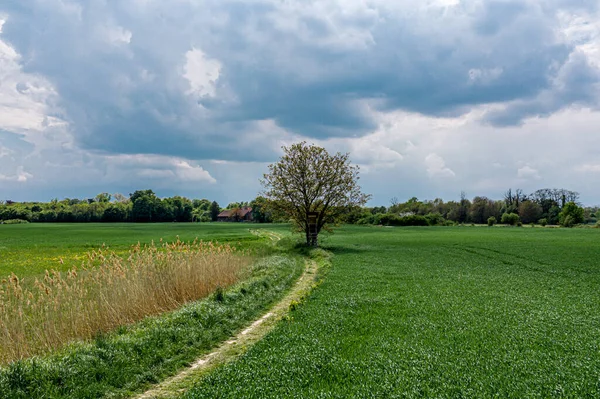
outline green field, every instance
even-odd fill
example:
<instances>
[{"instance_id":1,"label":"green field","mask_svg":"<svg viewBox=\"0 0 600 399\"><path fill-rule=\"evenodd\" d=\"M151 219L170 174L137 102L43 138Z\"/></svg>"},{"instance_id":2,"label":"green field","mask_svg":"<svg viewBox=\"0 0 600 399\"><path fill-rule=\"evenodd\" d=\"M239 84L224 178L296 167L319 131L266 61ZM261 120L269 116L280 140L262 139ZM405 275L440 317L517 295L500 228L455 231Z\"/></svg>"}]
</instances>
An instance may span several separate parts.
<instances>
[{"instance_id":1,"label":"green field","mask_svg":"<svg viewBox=\"0 0 600 399\"><path fill-rule=\"evenodd\" d=\"M0 225L0 278L13 272L20 277L39 275L47 269L66 270L81 263L87 252L98 249L104 244L117 252L125 252L135 243L149 244L160 240L175 241L178 235L182 241L192 240L196 238L206 240L216 240L220 242L243 243L245 247L250 247L259 241L258 237L249 234L248 230L264 227L263 225L249 224L236 225L225 223L195 224L187 223L135 224L114 224L81 223L77 224L46 224ZM290 230L285 226L270 226L271 229Z\"/></svg>"},{"instance_id":2,"label":"green field","mask_svg":"<svg viewBox=\"0 0 600 399\"><path fill-rule=\"evenodd\" d=\"M344 227L333 235L322 237L323 246L333 253L333 264L324 281L290 317L241 357L198 379L183 398L245 397L251 398L274 397L321 398L370 397L503 398L600 397L600 230L486 227L438 227L410 228ZM160 224L156 225L28 225L0 226L0 273L34 274L57 264L53 258L78 256L103 244L124 252L130 244L160 239L199 238L243 243L250 248L260 240L249 233L249 227L289 232L289 226L230 224Z\"/></svg>"},{"instance_id":3,"label":"green field","mask_svg":"<svg viewBox=\"0 0 600 399\"><path fill-rule=\"evenodd\" d=\"M333 267L325 281L305 304L293 313L293 319L282 324L244 356L200 380L184 398L244 397L248 398L269 397L325 398L366 397L505 398L600 397L600 232L595 230L479 228L345 228L325 243L334 254Z\"/></svg>"},{"instance_id":4,"label":"green field","mask_svg":"<svg viewBox=\"0 0 600 399\"><path fill-rule=\"evenodd\" d=\"M243 224L203 225L154 225L44 225L8 226L3 232L11 241L4 245L14 253L23 253L21 260L26 262L29 256L46 260L44 251L51 248L58 257L66 254L82 254L105 243L124 252L130 242L158 240L161 236L172 241L178 233L181 239L199 238L231 242L258 255L247 268L244 279L226 288L218 289L209 296L183 305L180 309L147 318L131 325L122 325L111 332L97 332L90 340L73 342L50 353L15 361L0 367L0 399L59 398L127 398L176 373L256 320L288 292L304 269L304 259L298 255L288 254L274 245L269 236L258 237L249 231L261 226ZM0 264L7 272L13 271L22 275L23 267L14 270L14 264L2 256ZM288 226L281 226L282 231L289 230ZM13 312L21 311L15 305ZM31 275L36 264L32 264Z\"/></svg>"}]
</instances>

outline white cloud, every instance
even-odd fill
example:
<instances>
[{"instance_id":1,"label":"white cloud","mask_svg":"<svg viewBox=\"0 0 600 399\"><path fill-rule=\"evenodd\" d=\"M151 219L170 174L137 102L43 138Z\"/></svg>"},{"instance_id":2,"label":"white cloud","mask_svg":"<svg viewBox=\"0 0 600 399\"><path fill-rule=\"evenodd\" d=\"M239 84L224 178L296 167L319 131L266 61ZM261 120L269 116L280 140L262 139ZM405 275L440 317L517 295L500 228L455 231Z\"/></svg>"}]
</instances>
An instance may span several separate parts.
<instances>
[{"instance_id":1,"label":"white cloud","mask_svg":"<svg viewBox=\"0 0 600 399\"><path fill-rule=\"evenodd\" d=\"M17 169L16 173L12 175L8 175L0 174L0 181L18 182L21 183L25 182L33 178L34 176L26 171L25 171L23 166L19 166Z\"/></svg>"},{"instance_id":2,"label":"white cloud","mask_svg":"<svg viewBox=\"0 0 600 399\"><path fill-rule=\"evenodd\" d=\"M143 178L156 179L164 180L162 184L169 183L183 183L190 182L216 184L216 179L212 177L210 173L201 166L192 164L189 160L173 157L154 155L136 154L138 155L127 155L107 156L106 161L110 170L121 170L122 173L126 171ZM120 178L115 174L110 172L111 178Z\"/></svg>"},{"instance_id":3,"label":"white cloud","mask_svg":"<svg viewBox=\"0 0 600 399\"><path fill-rule=\"evenodd\" d=\"M176 160L174 163L176 176L183 182L203 182L216 183L216 180L205 170L199 166L192 166L188 161L180 160Z\"/></svg>"},{"instance_id":4,"label":"white cloud","mask_svg":"<svg viewBox=\"0 0 600 399\"><path fill-rule=\"evenodd\" d=\"M154 179L162 179L160 180L175 178L175 173L171 170L145 168L144 168L143 169L139 169L136 173L139 177L143 178Z\"/></svg>"},{"instance_id":5,"label":"white cloud","mask_svg":"<svg viewBox=\"0 0 600 399\"><path fill-rule=\"evenodd\" d=\"M538 170L533 168L529 165L525 165L517 170L517 177L521 179L523 179L530 180L528 179L540 180L541 178Z\"/></svg>"},{"instance_id":6,"label":"white cloud","mask_svg":"<svg viewBox=\"0 0 600 399\"><path fill-rule=\"evenodd\" d=\"M119 45L120 44L130 44L132 37L132 32L125 29L119 26L105 26L102 33L108 42Z\"/></svg>"},{"instance_id":7,"label":"white cloud","mask_svg":"<svg viewBox=\"0 0 600 399\"><path fill-rule=\"evenodd\" d=\"M350 153L352 162L360 164L366 174L376 170L393 168L403 161L404 157L400 151L394 146L390 144L385 136L382 132L377 132L363 137L346 139L332 139L325 141L317 141L316 144L324 146L333 152L341 151Z\"/></svg>"},{"instance_id":8,"label":"white cloud","mask_svg":"<svg viewBox=\"0 0 600 399\"><path fill-rule=\"evenodd\" d=\"M192 49L185 54L186 62L184 68L184 77L189 81L190 89L187 93L202 96L207 96L214 97L216 94L216 84L219 78L222 66L219 61L208 57L201 49Z\"/></svg>"},{"instance_id":9,"label":"white cloud","mask_svg":"<svg viewBox=\"0 0 600 399\"><path fill-rule=\"evenodd\" d=\"M600 173L600 164L587 163L589 164L584 164L576 168L575 170L580 172L593 173Z\"/></svg>"},{"instance_id":10,"label":"white cloud","mask_svg":"<svg viewBox=\"0 0 600 399\"><path fill-rule=\"evenodd\" d=\"M558 17L561 28L559 31L565 41L575 45L578 50L586 54L591 62L600 69L600 20L597 15L586 13L570 13L562 11L558 13Z\"/></svg>"},{"instance_id":11,"label":"white cloud","mask_svg":"<svg viewBox=\"0 0 600 399\"><path fill-rule=\"evenodd\" d=\"M0 38L0 130L12 131L22 134L25 140L40 147L47 145L48 141L41 132L50 124L56 124L60 119L56 117L50 117L47 115L60 113L60 109L54 105L57 98L57 93L51 84L44 78L37 75L23 72L21 65L21 56L7 43Z\"/></svg>"},{"instance_id":12,"label":"white cloud","mask_svg":"<svg viewBox=\"0 0 600 399\"><path fill-rule=\"evenodd\" d=\"M456 175L454 171L447 167L443 158L435 153L430 153L425 159L425 163L427 168L427 172L430 177L455 177Z\"/></svg>"}]
</instances>

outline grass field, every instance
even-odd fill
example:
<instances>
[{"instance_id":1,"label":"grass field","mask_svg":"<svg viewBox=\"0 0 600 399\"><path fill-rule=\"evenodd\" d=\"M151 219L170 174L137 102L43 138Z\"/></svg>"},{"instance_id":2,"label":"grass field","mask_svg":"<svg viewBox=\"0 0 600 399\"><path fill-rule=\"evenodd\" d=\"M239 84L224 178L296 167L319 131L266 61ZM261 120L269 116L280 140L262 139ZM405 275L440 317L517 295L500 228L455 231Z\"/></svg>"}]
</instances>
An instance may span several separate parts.
<instances>
[{"instance_id":1,"label":"grass field","mask_svg":"<svg viewBox=\"0 0 600 399\"><path fill-rule=\"evenodd\" d=\"M42 225L10 230L13 246L28 254L35 255L44 248L52 248L62 257L62 249L78 253L95 248L105 242L128 249L126 242L131 242L155 239L177 233L183 239L200 238L241 243L241 249L257 249L256 254L261 254L245 270L243 279L229 288L217 289L207 298L182 305L180 309L144 319L137 323L123 325L110 332L97 332L92 339L77 341L43 356L24 359L0 367L0 398L14 399L45 398L125 398L177 372L258 318L275 302L285 295L304 269L304 259L298 255L285 253L279 246L275 247L268 237L257 238L248 229L260 227L249 225L179 225L179 229L156 224L143 226L143 238L130 233L140 226L82 225ZM158 250L163 255L155 271L163 278L168 278L168 272L158 270L165 265L166 258L174 260L173 267L179 267L192 257L193 251L187 247L178 246L171 253ZM20 272L0 257L0 264L6 270ZM229 256L231 252L215 248L217 254ZM106 298L106 302L119 300L115 295ZM123 303L108 303L116 309ZM144 279L144 274L138 272L137 277ZM52 325L41 319L40 324ZM16 305L14 312L22 313ZM176 257L180 249L183 257ZM52 301L52 307L61 301Z\"/></svg>"},{"instance_id":2,"label":"grass field","mask_svg":"<svg viewBox=\"0 0 600 399\"><path fill-rule=\"evenodd\" d=\"M496 397L509 398L600 397L600 232L594 230L492 228L345 228L324 243L334 253L333 266L326 279L305 304L292 313L292 319L283 323L242 357L199 380L184 398L294 397L298 398L393 397L479 398Z\"/></svg>"},{"instance_id":3,"label":"grass field","mask_svg":"<svg viewBox=\"0 0 600 399\"><path fill-rule=\"evenodd\" d=\"M323 246L333 253L333 266L324 281L302 305L245 355L197 380L183 398L244 397L372 397L503 398L600 397L600 229L535 229L495 227L409 228L346 227L322 239ZM288 270L285 284L250 307L247 303L215 312L216 333L193 327L196 319L187 319L188 309L176 313L177 320L158 318L160 328L137 336L146 337L136 344L121 345L131 333L126 328L108 341L101 340L75 353L17 366L0 373L0 385L15 398L31 397L31 393L50 392L47 397L93 397L110 392L117 397L164 377L239 328L291 285ZM159 225L32 225L0 226L0 274L12 273L34 275L59 264L54 258L72 259L104 244L125 252L132 243L163 239L214 239L224 242L241 242L245 248L260 247L262 241L248 232L249 227L288 232L288 226L163 224ZM206 340L190 342L190 334L208 335ZM227 323L218 321L228 312ZM118 359L118 367L111 366L112 359ZM174 336L180 334L185 346Z\"/></svg>"},{"instance_id":4,"label":"grass field","mask_svg":"<svg viewBox=\"0 0 600 399\"><path fill-rule=\"evenodd\" d=\"M89 251L97 249L105 244L115 251L125 253L130 247L138 242L149 245L153 240L158 243L161 238L167 241L174 241L178 235L182 241L200 239L234 243L240 242L247 248L259 242L258 238L248 233L248 229L265 227L261 225L246 224L238 225L213 223L209 224L174 223L154 224L38 224L16 225L0 225L0 277L6 276L13 272L21 277L43 274L46 269L54 269L64 271L75 265L79 265ZM275 228L289 230L288 226L276 226Z\"/></svg>"}]
</instances>

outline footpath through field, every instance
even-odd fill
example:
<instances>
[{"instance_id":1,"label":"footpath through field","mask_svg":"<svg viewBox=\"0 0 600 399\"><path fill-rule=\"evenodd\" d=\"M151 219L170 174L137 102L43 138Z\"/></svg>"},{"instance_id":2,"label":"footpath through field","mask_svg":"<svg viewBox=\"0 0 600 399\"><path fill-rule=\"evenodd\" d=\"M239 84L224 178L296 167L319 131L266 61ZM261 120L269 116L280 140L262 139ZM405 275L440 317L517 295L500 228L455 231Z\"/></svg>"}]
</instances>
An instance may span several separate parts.
<instances>
[{"instance_id":1,"label":"footpath through field","mask_svg":"<svg viewBox=\"0 0 600 399\"><path fill-rule=\"evenodd\" d=\"M305 269L300 277L288 294L265 314L235 336L225 342L209 354L203 356L197 360L188 368L169 379L159 384L141 395L137 396L137 399L149 399L171 397L185 391L193 382L208 371L231 361L242 354L272 330L281 319L286 317L290 310L303 301L310 292L316 282L320 265L312 259L305 259ZM281 240L282 236L274 232L263 230L251 231L256 235L268 237L274 244Z\"/></svg>"},{"instance_id":2,"label":"footpath through field","mask_svg":"<svg viewBox=\"0 0 600 399\"><path fill-rule=\"evenodd\" d=\"M347 227L326 240L325 245L334 255L328 276L304 304L294 311L259 342L236 360L225 364L182 388L190 388L179 396L185 398L292 398L455 397L482 398L600 397L600 263L600 230L490 228L371 228Z\"/></svg>"}]
</instances>

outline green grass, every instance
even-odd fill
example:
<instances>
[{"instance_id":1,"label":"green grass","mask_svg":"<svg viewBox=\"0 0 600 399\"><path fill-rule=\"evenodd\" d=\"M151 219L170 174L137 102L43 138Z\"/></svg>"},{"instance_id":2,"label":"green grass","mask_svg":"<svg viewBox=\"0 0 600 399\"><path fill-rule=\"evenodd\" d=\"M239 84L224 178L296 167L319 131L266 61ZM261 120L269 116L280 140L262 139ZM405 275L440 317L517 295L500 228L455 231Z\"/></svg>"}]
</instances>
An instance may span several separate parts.
<instances>
[{"instance_id":1,"label":"green grass","mask_svg":"<svg viewBox=\"0 0 600 399\"><path fill-rule=\"evenodd\" d=\"M492 228L344 228L323 242L334 253L333 266L324 282L313 293L309 300L292 313L292 320L283 322L270 334L239 359L210 373L182 397L189 398L284 398L359 398L392 397L403 398L507 398L600 398L600 230Z\"/></svg>"},{"instance_id":2,"label":"green grass","mask_svg":"<svg viewBox=\"0 0 600 399\"><path fill-rule=\"evenodd\" d=\"M4 399L55 398L71 398L75 399L108 397L115 398L125 398L173 374L256 319L273 303L284 295L303 270L303 258L278 255L272 255L257 262L253 267L251 278L222 293L208 299L188 304L178 311L147 319L135 325L122 327L114 333L98 336L94 341L87 343L75 343L63 350L49 356L18 361L0 369L0 397Z\"/></svg>"},{"instance_id":3,"label":"green grass","mask_svg":"<svg viewBox=\"0 0 600 399\"><path fill-rule=\"evenodd\" d=\"M149 244L153 240L157 242L162 238L168 241L174 241L178 235L181 240L187 241L197 238L207 240L216 240L221 242L240 243L246 248L260 246L262 240L248 233L248 229L261 228L265 225L220 223L201 224L183 223L137 224L82 224L46 224L0 225L0 279L14 272L20 277L40 275L47 269L64 271L74 266L80 265L87 252L100 248L104 244L115 251L124 253L135 243ZM288 226L277 226L278 229L289 230Z\"/></svg>"},{"instance_id":4,"label":"green grass","mask_svg":"<svg viewBox=\"0 0 600 399\"><path fill-rule=\"evenodd\" d=\"M238 244L241 248L252 250L261 257L253 267L249 278L219 295L186 305L178 311L147 319L134 325L122 327L111 333L98 336L93 342L75 342L65 348L47 356L23 360L0 368L0 398L96 398L101 397L124 398L172 375L256 319L285 294L303 270L303 259L297 255L287 254L281 246L274 248L267 236L257 237L248 230L265 228L265 225L238 224L30 224L20 225L0 226L0 275L14 272L21 276L33 276L51 268L63 270L77 263L77 257L104 244L114 250L126 252L133 243L147 243L161 239L172 241L178 236L183 240L203 239ZM289 226L272 226L268 229L283 232L289 231ZM282 245L289 246L288 240L281 240ZM64 265L59 262L58 258L65 259Z\"/></svg>"}]
</instances>

